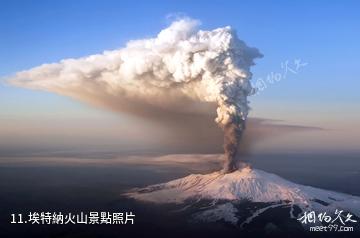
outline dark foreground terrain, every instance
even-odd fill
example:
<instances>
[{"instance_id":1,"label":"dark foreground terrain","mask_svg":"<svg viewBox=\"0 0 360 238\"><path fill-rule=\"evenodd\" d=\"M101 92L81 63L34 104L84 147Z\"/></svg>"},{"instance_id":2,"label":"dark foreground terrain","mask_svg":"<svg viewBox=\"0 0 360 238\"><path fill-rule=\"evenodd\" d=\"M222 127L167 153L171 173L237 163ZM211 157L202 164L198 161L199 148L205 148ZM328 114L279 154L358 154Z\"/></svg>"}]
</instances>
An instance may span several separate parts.
<instances>
[{"instance_id":1,"label":"dark foreground terrain","mask_svg":"<svg viewBox=\"0 0 360 238\"><path fill-rule=\"evenodd\" d=\"M196 209L201 209L195 207L179 212L179 207L172 205L157 205L141 203L126 198L120 195L129 189L167 181L184 176L195 171L188 169L178 169L174 166L157 168L150 166L99 166L45 165L41 166L28 164L27 165L1 164L0 169L0 237L4 238L11 237L145 237L240 237L260 237L264 236L271 237L359 237L359 232L326 232L310 233L304 231L297 221L284 219L284 214L289 212L283 209L270 209L243 229L228 224L224 222L208 223L189 222ZM277 156L276 155L252 158L253 166L279 175L294 182L356 195L360 196L360 191L357 183L360 179L360 166L359 157L355 155L344 156L339 160L333 156L287 155ZM72 225L49 225L11 224L11 214L21 214L25 216L30 212L59 212L76 214L82 212L86 213L91 211L120 212L132 212L135 216L135 225L86 225L82 224ZM244 212L249 211L249 204L243 204ZM203 168L205 173L214 168ZM359 228L359 223L355 223L355 227Z\"/></svg>"}]
</instances>

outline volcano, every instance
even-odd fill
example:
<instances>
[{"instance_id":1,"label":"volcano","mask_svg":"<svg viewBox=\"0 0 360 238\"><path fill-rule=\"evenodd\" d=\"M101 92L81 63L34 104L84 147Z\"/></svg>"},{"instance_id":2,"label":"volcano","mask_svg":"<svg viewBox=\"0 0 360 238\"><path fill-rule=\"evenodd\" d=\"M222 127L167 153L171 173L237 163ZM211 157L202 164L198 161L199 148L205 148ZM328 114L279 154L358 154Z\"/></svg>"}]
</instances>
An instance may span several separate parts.
<instances>
[{"instance_id":1,"label":"volcano","mask_svg":"<svg viewBox=\"0 0 360 238\"><path fill-rule=\"evenodd\" d=\"M334 214L335 209L350 212L356 217L360 217L360 197L298 184L292 182L273 174L261 170L249 168L244 168L231 173L214 172L209 174L194 174L165 183L153 185L143 188L135 188L124 195L139 201L160 204L176 204L182 206L182 210L193 210L192 219L197 221L212 222L221 221L242 227L249 224L256 218L264 214L271 209L286 209L288 215L287 219L297 220L303 212L307 211L326 212ZM243 208L246 203L246 209Z\"/></svg>"}]
</instances>

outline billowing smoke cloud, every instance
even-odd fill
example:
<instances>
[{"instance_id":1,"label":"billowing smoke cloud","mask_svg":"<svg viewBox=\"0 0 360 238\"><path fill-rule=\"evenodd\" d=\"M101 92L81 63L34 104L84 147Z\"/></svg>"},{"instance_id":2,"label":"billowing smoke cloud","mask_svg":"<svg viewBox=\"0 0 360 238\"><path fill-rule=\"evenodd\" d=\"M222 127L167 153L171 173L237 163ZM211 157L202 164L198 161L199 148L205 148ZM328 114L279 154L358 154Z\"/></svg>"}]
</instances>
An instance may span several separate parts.
<instances>
[{"instance_id":1,"label":"billowing smoke cloud","mask_svg":"<svg viewBox=\"0 0 360 238\"><path fill-rule=\"evenodd\" d=\"M248 47L243 41L239 40L234 30L229 27L220 28L210 31L197 30L199 22L195 20L186 18L174 22L167 28L163 30L154 38L132 41L128 42L125 48L77 59L65 59L58 63L46 64L25 71L19 72L9 81L16 85L28 88L46 90L75 98L93 104L140 115L148 115L166 111L170 114L190 114L203 113L204 107L198 107L205 104L217 104L217 116L215 120L225 133L224 142L224 147L227 160L225 164L224 172L229 172L237 168L237 150L249 109L247 98L253 91L250 82L251 75L250 68L254 63L254 59L262 56L257 49Z\"/></svg>"}]
</instances>

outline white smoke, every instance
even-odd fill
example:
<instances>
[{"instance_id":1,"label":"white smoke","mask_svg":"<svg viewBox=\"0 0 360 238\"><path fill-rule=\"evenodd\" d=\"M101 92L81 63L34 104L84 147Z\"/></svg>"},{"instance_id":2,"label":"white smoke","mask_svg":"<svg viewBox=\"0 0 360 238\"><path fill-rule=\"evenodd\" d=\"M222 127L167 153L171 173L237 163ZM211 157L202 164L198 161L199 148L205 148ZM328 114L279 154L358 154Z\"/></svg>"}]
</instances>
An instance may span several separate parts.
<instances>
[{"instance_id":1,"label":"white smoke","mask_svg":"<svg viewBox=\"0 0 360 238\"><path fill-rule=\"evenodd\" d=\"M209 31L196 30L200 22L192 19L186 18L174 22L167 28L163 30L154 38L138 40L128 42L125 48L110 51L106 51L102 54L92 55L83 58L62 60L58 63L46 64L18 73L10 79L11 83L18 86L49 91L76 98L91 103L134 113L144 110L154 111L159 110L166 110L180 113L197 111L196 103L217 103L217 116L215 120L226 132L229 125L231 125L231 134L236 134L236 140L230 139L236 148L249 110L247 98L253 90L249 81L251 77L250 67L254 64L254 59L262 56L257 49L248 47L243 41L239 40L234 30L229 27L220 28Z\"/></svg>"}]
</instances>

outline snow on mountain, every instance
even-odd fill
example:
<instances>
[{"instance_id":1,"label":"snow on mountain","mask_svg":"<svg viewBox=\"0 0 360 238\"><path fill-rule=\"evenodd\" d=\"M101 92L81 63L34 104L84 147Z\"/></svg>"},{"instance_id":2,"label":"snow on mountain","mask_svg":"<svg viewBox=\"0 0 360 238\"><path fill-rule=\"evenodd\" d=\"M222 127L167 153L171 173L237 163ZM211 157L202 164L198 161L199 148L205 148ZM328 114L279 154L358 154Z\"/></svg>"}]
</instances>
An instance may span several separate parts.
<instances>
[{"instance_id":1,"label":"snow on mountain","mask_svg":"<svg viewBox=\"0 0 360 238\"><path fill-rule=\"evenodd\" d=\"M269 203L270 205L255 212L246 222L250 222L253 217L257 216L269 208L280 206L285 206L292 207L294 204L303 210L324 212L328 211L332 212L336 209L348 211L359 217L360 215L360 197L345 194L298 184L291 182L271 173L255 169L245 168L234 172L226 174L219 172L204 175L200 174L193 174L186 177L174 180L169 182L131 190L126 196L142 201L156 203L165 203L184 204L190 202L197 202L203 200L211 200L214 205L213 207L197 215L198 220L204 219L212 221L219 219L223 219L232 223L236 223L235 213L238 211L231 203L235 201L247 200L253 202ZM290 217L294 217L290 212Z\"/></svg>"}]
</instances>

